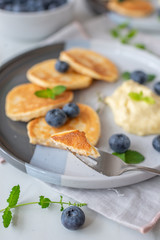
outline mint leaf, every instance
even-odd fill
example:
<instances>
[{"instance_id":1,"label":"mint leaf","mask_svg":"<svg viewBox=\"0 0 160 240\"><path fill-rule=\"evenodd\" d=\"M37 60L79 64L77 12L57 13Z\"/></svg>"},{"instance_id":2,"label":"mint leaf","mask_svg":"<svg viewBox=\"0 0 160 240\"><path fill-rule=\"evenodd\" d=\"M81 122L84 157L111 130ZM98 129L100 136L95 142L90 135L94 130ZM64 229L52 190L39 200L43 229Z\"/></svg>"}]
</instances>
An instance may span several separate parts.
<instances>
[{"instance_id":1,"label":"mint leaf","mask_svg":"<svg viewBox=\"0 0 160 240\"><path fill-rule=\"evenodd\" d=\"M130 39L136 36L138 32L136 29L131 29L133 30L130 30L126 36L126 37Z\"/></svg>"},{"instance_id":2,"label":"mint leaf","mask_svg":"<svg viewBox=\"0 0 160 240\"><path fill-rule=\"evenodd\" d=\"M9 226L12 219L12 213L9 207L7 207L4 211L2 216L3 222L4 227L7 228Z\"/></svg>"},{"instance_id":3,"label":"mint leaf","mask_svg":"<svg viewBox=\"0 0 160 240\"><path fill-rule=\"evenodd\" d=\"M46 198L43 196L38 197L40 198L40 200L38 204L43 208L48 208L51 202L52 201L48 198Z\"/></svg>"},{"instance_id":4,"label":"mint leaf","mask_svg":"<svg viewBox=\"0 0 160 240\"><path fill-rule=\"evenodd\" d=\"M131 75L130 72L125 72L123 73L122 74L122 78L125 80L129 80Z\"/></svg>"},{"instance_id":5,"label":"mint leaf","mask_svg":"<svg viewBox=\"0 0 160 240\"><path fill-rule=\"evenodd\" d=\"M112 153L112 154L118 157L124 161L125 163L125 153L119 153L116 152Z\"/></svg>"},{"instance_id":6,"label":"mint leaf","mask_svg":"<svg viewBox=\"0 0 160 240\"><path fill-rule=\"evenodd\" d=\"M11 207L14 207L17 203L19 198L20 192L20 186L18 185L16 186L14 186L11 191L8 200L7 198L7 202L10 204L7 206Z\"/></svg>"},{"instance_id":7,"label":"mint leaf","mask_svg":"<svg viewBox=\"0 0 160 240\"><path fill-rule=\"evenodd\" d=\"M137 164L143 161L144 161L145 157L140 153L136 151L131 150L127 150L125 153L125 162L129 164Z\"/></svg>"},{"instance_id":8,"label":"mint leaf","mask_svg":"<svg viewBox=\"0 0 160 240\"><path fill-rule=\"evenodd\" d=\"M141 91L140 93L132 92L131 92L128 94L131 99L135 101L141 101L143 96L143 92Z\"/></svg>"},{"instance_id":9,"label":"mint leaf","mask_svg":"<svg viewBox=\"0 0 160 240\"><path fill-rule=\"evenodd\" d=\"M128 27L129 25L129 23L127 22L126 22L119 24L117 27L117 29L124 29ZM123 0L123 1L124 1L125 0Z\"/></svg>"},{"instance_id":10,"label":"mint leaf","mask_svg":"<svg viewBox=\"0 0 160 240\"><path fill-rule=\"evenodd\" d=\"M143 92L141 90L140 93L132 92L131 91L128 95L132 100L137 101L144 101L148 104L154 104L155 102L155 100L151 97L143 96Z\"/></svg>"},{"instance_id":11,"label":"mint leaf","mask_svg":"<svg viewBox=\"0 0 160 240\"><path fill-rule=\"evenodd\" d=\"M55 97L63 93L66 89L66 87L64 86L58 85L60 86L57 86L51 89L49 88L42 90L36 91L35 94L37 97L44 98L48 98L55 99Z\"/></svg>"},{"instance_id":12,"label":"mint leaf","mask_svg":"<svg viewBox=\"0 0 160 240\"><path fill-rule=\"evenodd\" d=\"M55 97L55 96L51 89L47 88L48 89L36 91L35 94L37 97L44 98L49 98L54 99Z\"/></svg>"},{"instance_id":13,"label":"mint leaf","mask_svg":"<svg viewBox=\"0 0 160 240\"><path fill-rule=\"evenodd\" d=\"M151 97L143 97L143 99L142 100L149 104L155 104L155 100Z\"/></svg>"},{"instance_id":14,"label":"mint leaf","mask_svg":"<svg viewBox=\"0 0 160 240\"><path fill-rule=\"evenodd\" d=\"M149 82L153 81L156 77L156 75L152 74L148 74L147 77L147 82Z\"/></svg>"},{"instance_id":15,"label":"mint leaf","mask_svg":"<svg viewBox=\"0 0 160 240\"><path fill-rule=\"evenodd\" d=\"M114 38L118 38L119 37L119 33L117 29L112 29L111 28L110 33Z\"/></svg>"},{"instance_id":16,"label":"mint leaf","mask_svg":"<svg viewBox=\"0 0 160 240\"><path fill-rule=\"evenodd\" d=\"M135 47L143 50L146 50L146 48L145 44L139 43L134 44Z\"/></svg>"},{"instance_id":17,"label":"mint leaf","mask_svg":"<svg viewBox=\"0 0 160 240\"><path fill-rule=\"evenodd\" d=\"M144 162L145 157L140 153L136 151L130 150L128 150L124 153L115 153L117 152L111 153L114 155L122 159L125 163L130 164L137 164L142 162L143 160Z\"/></svg>"},{"instance_id":18,"label":"mint leaf","mask_svg":"<svg viewBox=\"0 0 160 240\"><path fill-rule=\"evenodd\" d=\"M128 44L129 42L129 38L125 37L124 37L120 39L121 43L124 44Z\"/></svg>"},{"instance_id":19,"label":"mint leaf","mask_svg":"<svg viewBox=\"0 0 160 240\"><path fill-rule=\"evenodd\" d=\"M56 96L62 94L66 89L66 87L64 86L59 85L59 86L54 87L52 90L53 94Z\"/></svg>"}]
</instances>

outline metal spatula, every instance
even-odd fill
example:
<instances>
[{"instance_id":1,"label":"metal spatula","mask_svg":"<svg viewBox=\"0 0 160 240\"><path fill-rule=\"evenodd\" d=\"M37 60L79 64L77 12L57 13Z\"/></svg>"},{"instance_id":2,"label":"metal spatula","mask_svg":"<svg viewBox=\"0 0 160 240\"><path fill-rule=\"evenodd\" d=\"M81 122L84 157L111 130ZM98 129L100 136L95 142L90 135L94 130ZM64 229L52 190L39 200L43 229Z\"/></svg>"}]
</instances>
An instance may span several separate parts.
<instances>
[{"instance_id":1,"label":"metal spatula","mask_svg":"<svg viewBox=\"0 0 160 240\"><path fill-rule=\"evenodd\" d=\"M109 176L117 176L123 174L124 172L131 171L145 171L150 172L153 174L160 175L160 170L143 166L140 166L132 164L127 164L123 162L120 158L115 156L111 154L98 149L97 149L101 156L95 159L91 157L85 157L72 152L69 150L72 154L73 154L81 161L96 171L104 175Z\"/></svg>"}]
</instances>

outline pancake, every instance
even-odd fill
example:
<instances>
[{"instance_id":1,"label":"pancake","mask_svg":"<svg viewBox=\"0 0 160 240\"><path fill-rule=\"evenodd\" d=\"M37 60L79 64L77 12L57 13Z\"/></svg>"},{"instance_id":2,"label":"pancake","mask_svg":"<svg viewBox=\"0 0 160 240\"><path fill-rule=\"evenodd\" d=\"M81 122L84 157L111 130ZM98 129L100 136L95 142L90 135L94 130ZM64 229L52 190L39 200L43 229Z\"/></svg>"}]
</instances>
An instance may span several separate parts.
<instances>
[{"instance_id":1,"label":"pancake","mask_svg":"<svg viewBox=\"0 0 160 240\"><path fill-rule=\"evenodd\" d=\"M117 0L110 0L107 4L107 8L110 10L125 16L134 17L144 17L151 14L154 10L153 6L152 5L149 1L141 0L125 0L121 2L120 2Z\"/></svg>"},{"instance_id":2,"label":"pancake","mask_svg":"<svg viewBox=\"0 0 160 240\"><path fill-rule=\"evenodd\" d=\"M78 129L76 130L84 131L88 140L92 145L96 145L99 139L100 135L100 123L99 118L96 112L90 107L86 105L82 104L78 104L78 105L80 109L80 113L76 118L70 119L62 126L57 128L54 127L49 125L45 120L45 118L38 118L33 120L29 122L27 126L28 134L30 141L30 143L34 144L38 144L48 146L55 146L55 145L51 139L51 135L66 131L73 130Z\"/></svg>"},{"instance_id":3,"label":"pancake","mask_svg":"<svg viewBox=\"0 0 160 240\"><path fill-rule=\"evenodd\" d=\"M73 93L70 91L66 91L54 99L46 98L41 98L37 97L34 93L37 91L45 89L43 88L31 83L27 83L15 87L7 94L6 99L6 106L5 104L6 115L11 119L15 121L22 121L26 122L34 118L40 117L45 115L48 111L54 108L60 107L73 100Z\"/></svg>"},{"instance_id":4,"label":"pancake","mask_svg":"<svg viewBox=\"0 0 160 240\"><path fill-rule=\"evenodd\" d=\"M52 60L47 60L37 64L30 68L27 73L27 77L29 81L43 87L47 87L50 88L54 87L58 85L62 85L66 87L68 89L79 89L86 88L91 85L92 81L92 79L90 77L79 74L75 72L70 68L67 72L63 73L58 72L54 67L57 60L55 59L50 59Z\"/></svg>"},{"instance_id":5,"label":"pancake","mask_svg":"<svg viewBox=\"0 0 160 240\"><path fill-rule=\"evenodd\" d=\"M90 50L85 49L81 48L73 48L66 51L61 52L60 57L61 60L65 61L70 64L71 67L77 72L85 75L95 79L102 80L109 82L113 82L117 80L118 76L118 71L115 65L108 59L106 57L99 54Z\"/></svg>"},{"instance_id":6,"label":"pancake","mask_svg":"<svg viewBox=\"0 0 160 240\"><path fill-rule=\"evenodd\" d=\"M95 149L95 147L90 144L87 139L84 132L82 132L78 130L70 130L72 131L67 131L55 134L51 136L51 137L53 141L57 146L61 146L62 148L71 150L71 151L80 154L78 155L91 156L95 158L96 158L100 156L99 152Z\"/></svg>"}]
</instances>

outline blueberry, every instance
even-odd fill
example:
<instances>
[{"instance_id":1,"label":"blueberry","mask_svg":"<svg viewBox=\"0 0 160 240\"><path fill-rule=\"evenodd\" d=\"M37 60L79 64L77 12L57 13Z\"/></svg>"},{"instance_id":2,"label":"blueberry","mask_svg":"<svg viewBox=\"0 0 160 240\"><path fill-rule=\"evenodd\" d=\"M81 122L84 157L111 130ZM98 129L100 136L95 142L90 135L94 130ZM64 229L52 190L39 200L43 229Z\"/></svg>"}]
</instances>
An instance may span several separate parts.
<instances>
[{"instance_id":1,"label":"blueberry","mask_svg":"<svg viewBox=\"0 0 160 240\"><path fill-rule=\"evenodd\" d=\"M159 96L160 94L160 82L158 82L154 84L154 90Z\"/></svg>"},{"instance_id":2,"label":"blueberry","mask_svg":"<svg viewBox=\"0 0 160 240\"><path fill-rule=\"evenodd\" d=\"M160 135L157 136L153 139L152 144L153 148L157 151L160 152Z\"/></svg>"},{"instance_id":3,"label":"blueberry","mask_svg":"<svg viewBox=\"0 0 160 240\"><path fill-rule=\"evenodd\" d=\"M79 105L77 105L74 103L70 103L66 104L63 108L63 110L65 113L69 118L73 118L78 116L80 112L80 110L78 106Z\"/></svg>"},{"instance_id":4,"label":"blueberry","mask_svg":"<svg viewBox=\"0 0 160 240\"><path fill-rule=\"evenodd\" d=\"M109 144L112 150L118 153L123 153L127 151L130 146L130 140L126 135L122 134L115 134L111 136L109 140Z\"/></svg>"},{"instance_id":5,"label":"blueberry","mask_svg":"<svg viewBox=\"0 0 160 240\"><path fill-rule=\"evenodd\" d=\"M147 82L147 74L142 71L138 70L137 71L133 71L131 74L131 79L135 81L136 82L140 83L141 84L145 84L143 83Z\"/></svg>"},{"instance_id":6,"label":"blueberry","mask_svg":"<svg viewBox=\"0 0 160 240\"><path fill-rule=\"evenodd\" d=\"M46 122L50 125L55 127L59 127L65 124L67 120L67 117L65 113L62 109L53 109L49 111L48 111L45 117Z\"/></svg>"},{"instance_id":7,"label":"blueberry","mask_svg":"<svg viewBox=\"0 0 160 240\"><path fill-rule=\"evenodd\" d=\"M68 71L69 67L69 64L63 61L57 60L56 64L55 65L55 69L59 72L63 73L67 71Z\"/></svg>"},{"instance_id":8,"label":"blueberry","mask_svg":"<svg viewBox=\"0 0 160 240\"><path fill-rule=\"evenodd\" d=\"M64 210L63 211L61 217L61 221L65 228L66 227L68 229L72 230L76 230L83 225L85 221L85 217L84 213L79 207L75 206L71 206L69 207Z\"/></svg>"}]
</instances>

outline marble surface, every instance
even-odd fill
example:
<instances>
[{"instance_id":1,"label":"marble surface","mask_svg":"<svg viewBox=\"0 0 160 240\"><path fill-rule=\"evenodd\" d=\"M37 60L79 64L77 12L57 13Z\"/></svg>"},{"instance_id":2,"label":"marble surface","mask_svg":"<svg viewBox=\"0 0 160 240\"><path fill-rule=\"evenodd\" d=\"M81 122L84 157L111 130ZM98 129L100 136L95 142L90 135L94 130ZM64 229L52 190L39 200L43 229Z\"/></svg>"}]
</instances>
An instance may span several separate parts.
<instances>
[{"instance_id":1,"label":"marble surface","mask_svg":"<svg viewBox=\"0 0 160 240\"><path fill-rule=\"evenodd\" d=\"M82 239L92 240L101 239L120 240L124 239L135 240L135 239L142 240L158 240L160 237L160 223L158 223L152 231L144 235L131 229L127 228L104 217L90 210L86 207L83 208L86 216L86 221L82 229L75 231L69 231L62 226L60 218L61 214L57 205L52 206L48 209L42 209L37 205L31 205L29 206L21 207L14 210L13 213L14 217L11 226L7 229L5 229L2 224L2 219L0 222L0 239L7 240L11 238L14 240L22 238L24 240L32 239L36 240L43 239L50 240L54 238L58 240L65 239L71 240L76 238L77 240ZM19 184L21 188L21 193L19 203L37 201L41 194L54 200L59 200L59 194L55 192L48 186L44 183L25 174L16 169L7 163L0 164L0 209L4 208L10 191L13 186ZM0 64L12 57L30 48L35 47L38 43L27 43L15 42L2 36L0 37ZM75 18L83 23L95 16L89 11L89 10L83 0L76 0ZM64 196L64 201L69 199Z\"/></svg>"}]
</instances>

